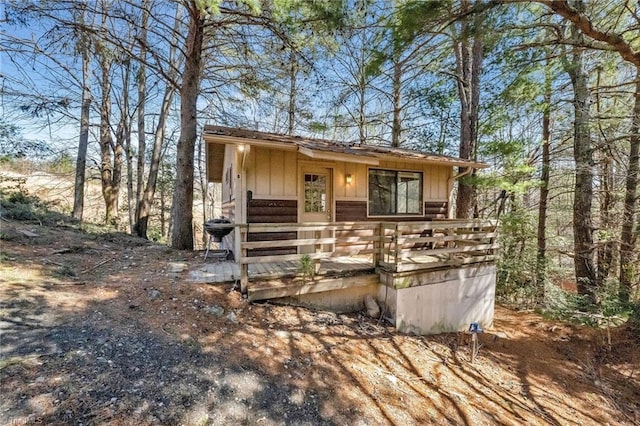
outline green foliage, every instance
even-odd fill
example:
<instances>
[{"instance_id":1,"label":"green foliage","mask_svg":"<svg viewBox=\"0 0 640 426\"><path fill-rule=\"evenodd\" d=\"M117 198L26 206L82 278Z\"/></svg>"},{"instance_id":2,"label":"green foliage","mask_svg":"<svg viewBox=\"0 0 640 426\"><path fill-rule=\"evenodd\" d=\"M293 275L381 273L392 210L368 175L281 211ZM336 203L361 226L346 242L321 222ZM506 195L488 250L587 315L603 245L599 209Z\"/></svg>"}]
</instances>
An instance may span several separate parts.
<instances>
[{"instance_id":1,"label":"green foliage","mask_svg":"<svg viewBox=\"0 0 640 426\"><path fill-rule=\"evenodd\" d=\"M319 133L321 134L328 131L330 129L328 124L322 122L316 121L311 121L308 126L309 131L315 133Z\"/></svg>"},{"instance_id":2,"label":"green foliage","mask_svg":"<svg viewBox=\"0 0 640 426\"><path fill-rule=\"evenodd\" d=\"M631 304L630 309L629 323L635 332L640 336L640 301L636 301L636 302Z\"/></svg>"},{"instance_id":3,"label":"green foliage","mask_svg":"<svg viewBox=\"0 0 640 426\"><path fill-rule=\"evenodd\" d=\"M499 138L486 142L483 146L483 155L495 158L495 162L501 166L491 173L483 173L479 186L500 188L510 194L523 194L528 190L539 186L539 180L532 178L536 172L536 168L531 164L527 154L527 141L520 139L503 139Z\"/></svg>"},{"instance_id":4,"label":"green foliage","mask_svg":"<svg viewBox=\"0 0 640 426\"><path fill-rule=\"evenodd\" d=\"M37 220L38 216L37 212L40 205L40 201L37 197L31 196L24 190L6 193L4 191L0 192L0 214L6 218L18 220Z\"/></svg>"},{"instance_id":5,"label":"green foliage","mask_svg":"<svg viewBox=\"0 0 640 426\"><path fill-rule=\"evenodd\" d=\"M537 302L541 291L536 285L536 272L535 217L531 212L517 208L501 217L500 236L501 253L498 268L496 295L499 300L507 303L531 307Z\"/></svg>"},{"instance_id":6,"label":"green foliage","mask_svg":"<svg viewBox=\"0 0 640 426\"><path fill-rule=\"evenodd\" d=\"M75 161L71 155L66 152L62 152L49 162L48 163L49 169L54 172L61 173L69 174L75 171Z\"/></svg>"},{"instance_id":7,"label":"green foliage","mask_svg":"<svg viewBox=\"0 0 640 426\"><path fill-rule=\"evenodd\" d=\"M596 299L598 302L597 308L602 315L606 317L619 316L629 317L630 307L628 304L622 302L619 297L619 280L610 278L606 280L596 291Z\"/></svg>"},{"instance_id":8,"label":"green foliage","mask_svg":"<svg viewBox=\"0 0 640 426\"><path fill-rule=\"evenodd\" d=\"M60 278L66 278L77 277L76 273L71 267L67 265L63 265L57 269L53 272L53 276Z\"/></svg>"},{"instance_id":9,"label":"green foliage","mask_svg":"<svg viewBox=\"0 0 640 426\"><path fill-rule=\"evenodd\" d=\"M297 0L275 0L273 3L273 15L279 22L291 29L298 30L304 25L308 25L332 27L339 27L343 25L345 17L343 1L319 1Z\"/></svg>"},{"instance_id":10,"label":"green foliage","mask_svg":"<svg viewBox=\"0 0 640 426\"><path fill-rule=\"evenodd\" d=\"M309 255L305 255L300 258L300 270L303 276L304 281L311 276L312 278L315 273L315 266L314 262Z\"/></svg>"},{"instance_id":11,"label":"green foliage","mask_svg":"<svg viewBox=\"0 0 640 426\"><path fill-rule=\"evenodd\" d=\"M220 6L223 1L221 0L196 0L195 2L196 8L206 15L211 15L215 16L220 14ZM247 7L251 13L255 14L259 14L261 12L260 1L258 0L242 0L238 2L238 3Z\"/></svg>"},{"instance_id":12,"label":"green foliage","mask_svg":"<svg viewBox=\"0 0 640 426\"><path fill-rule=\"evenodd\" d=\"M167 243L166 239L162 234L161 229L158 227L149 227L148 231L147 232L149 240L156 242L165 243Z\"/></svg>"},{"instance_id":13,"label":"green foliage","mask_svg":"<svg viewBox=\"0 0 640 426\"><path fill-rule=\"evenodd\" d=\"M415 0L406 2L399 7L397 18L393 24L394 46L401 49L408 44L412 43L419 34L425 33L429 25L431 25L445 13L449 10L452 2L445 0Z\"/></svg>"},{"instance_id":14,"label":"green foliage","mask_svg":"<svg viewBox=\"0 0 640 426\"><path fill-rule=\"evenodd\" d=\"M453 2L446 0L409 0L399 4L395 12L386 17L386 22L381 29L380 42L375 48L372 57L366 65L365 74L370 77L380 75L385 64L391 61L397 61L408 48L422 35L427 34L436 23L440 21L445 14L449 12Z\"/></svg>"},{"instance_id":15,"label":"green foliage","mask_svg":"<svg viewBox=\"0 0 640 426\"><path fill-rule=\"evenodd\" d=\"M592 302L590 298L565 290L551 283L545 284L545 302L542 312L545 317L566 321L591 327L616 327L627 321L634 330L640 333L640 305L621 301L619 294L619 282L615 279L608 279L596 291L596 303Z\"/></svg>"},{"instance_id":16,"label":"green foliage","mask_svg":"<svg viewBox=\"0 0 640 426\"><path fill-rule=\"evenodd\" d=\"M592 303L588 297L565 291L553 284L547 284L545 288L545 300L544 315L551 318L560 319L574 323L595 327L607 327L620 325L629 319L633 321L635 313L634 307L621 301L618 294L619 288L619 282L614 279L608 279L601 287L596 290L596 304Z\"/></svg>"},{"instance_id":17,"label":"green foliage","mask_svg":"<svg viewBox=\"0 0 640 426\"><path fill-rule=\"evenodd\" d=\"M43 158L49 156L52 152L49 146L44 142L24 139L21 134L21 129L17 126L7 122L0 118L0 163L5 163L11 159L22 158Z\"/></svg>"},{"instance_id":18,"label":"green foliage","mask_svg":"<svg viewBox=\"0 0 640 426\"><path fill-rule=\"evenodd\" d=\"M28 221L39 221L45 223L54 223L60 221L70 221L72 219L53 210L54 204L45 202L36 196L28 193L21 183L18 183L16 187L0 190L0 216L10 219Z\"/></svg>"}]
</instances>

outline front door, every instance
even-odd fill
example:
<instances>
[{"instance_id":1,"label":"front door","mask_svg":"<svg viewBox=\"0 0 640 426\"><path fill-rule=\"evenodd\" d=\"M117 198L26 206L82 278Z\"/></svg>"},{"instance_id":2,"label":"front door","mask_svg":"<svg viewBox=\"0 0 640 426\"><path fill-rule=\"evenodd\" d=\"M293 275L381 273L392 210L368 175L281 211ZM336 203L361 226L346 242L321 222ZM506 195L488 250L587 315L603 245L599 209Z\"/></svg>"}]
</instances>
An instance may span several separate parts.
<instances>
[{"instance_id":1,"label":"front door","mask_svg":"<svg viewBox=\"0 0 640 426\"><path fill-rule=\"evenodd\" d=\"M332 176L331 169L314 167L303 167L301 175L301 192L300 197L302 204L300 211L300 223L333 222L332 207L333 203L332 196ZM301 231L299 238L320 238L329 237L334 234L330 231ZM300 253L309 253L318 251L319 247L309 246L300 246ZM322 246L322 251L332 251L332 244Z\"/></svg>"}]
</instances>

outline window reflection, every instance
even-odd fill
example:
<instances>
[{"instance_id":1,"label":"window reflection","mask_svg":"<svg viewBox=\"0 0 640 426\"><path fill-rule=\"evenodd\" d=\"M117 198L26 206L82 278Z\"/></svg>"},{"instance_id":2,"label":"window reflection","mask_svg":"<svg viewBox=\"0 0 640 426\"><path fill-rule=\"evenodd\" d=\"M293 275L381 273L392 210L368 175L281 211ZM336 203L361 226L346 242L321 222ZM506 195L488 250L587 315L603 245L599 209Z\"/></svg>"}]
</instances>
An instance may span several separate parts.
<instances>
[{"instance_id":1,"label":"window reflection","mask_svg":"<svg viewBox=\"0 0 640 426\"><path fill-rule=\"evenodd\" d=\"M326 175L318 174L305 173L304 178L304 211L307 213L322 213L326 212Z\"/></svg>"},{"instance_id":2,"label":"window reflection","mask_svg":"<svg viewBox=\"0 0 640 426\"><path fill-rule=\"evenodd\" d=\"M422 172L410 172L376 169L369 169L369 215L382 215L423 214L422 207Z\"/></svg>"}]
</instances>

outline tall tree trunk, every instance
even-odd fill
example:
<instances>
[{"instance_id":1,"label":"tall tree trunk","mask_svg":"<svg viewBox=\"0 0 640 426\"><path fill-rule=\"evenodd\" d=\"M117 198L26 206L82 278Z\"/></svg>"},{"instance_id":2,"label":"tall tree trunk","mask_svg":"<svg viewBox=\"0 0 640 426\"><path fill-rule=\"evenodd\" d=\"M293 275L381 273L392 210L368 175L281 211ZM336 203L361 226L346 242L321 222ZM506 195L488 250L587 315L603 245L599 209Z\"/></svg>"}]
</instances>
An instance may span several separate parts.
<instances>
[{"instance_id":1,"label":"tall tree trunk","mask_svg":"<svg viewBox=\"0 0 640 426\"><path fill-rule=\"evenodd\" d=\"M136 233L139 237L148 238L148 225L158 180L158 177L161 166L163 145L165 137L166 127L166 122L169 115L175 92L175 88L171 84L167 83L163 97L157 123L154 134L154 140L146 185L136 210L136 223L134 227ZM173 41L169 51L169 59L171 63L175 62L176 51L178 32L178 28L182 20L181 8L179 6L176 11ZM161 217L164 221L164 211L161 211ZM165 235L163 227L162 235ZM164 209L164 205L160 208ZM171 73L172 78L174 73Z\"/></svg>"},{"instance_id":2,"label":"tall tree trunk","mask_svg":"<svg viewBox=\"0 0 640 426\"><path fill-rule=\"evenodd\" d=\"M363 145L367 144L366 135L366 100L367 77L365 72L366 66L366 55L365 46L366 34L363 29L361 32L361 40L362 44L359 51L360 55L358 67L358 120L358 126L359 142ZM361 3L358 7L363 7Z\"/></svg>"},{"instance_id":3,"label":"tall tree trunk","mask_svg":"<svg viewBox=\"0 0 640 426\"><path fill-rule=\"evenodd\" d=\"M593 177L593 150L589 127L590 123L589 101L588 76L585 69L583 48L577 46L584 44L584 35L572 24L571 31L571 40L574 45L570 60L565 58L563 65L571 80L574 93L574 143L575 177L573 215L574 249L574 265L577 289L579 294L585 296L592 302L596 302L595 297L596 272L594 262L593 225L592 221ZM585 8L582 2L576 2L577 7Z\"/></svg>"},{"instance_id":4,"label":"tall tree trunk","mask_svg":"<svg viewBox=\"0 0 640 426\"><path fill-rule=\"evenodd\" d=\"M125 136L124 145L126 156L127 187L127 201L129 225L129 233L133 234L136 217L136 193L133 187L134 178L133 167L133 150L131 144L131 127L128 123L128 130Z\"/></svg>"},{"instance_id":5,"label":"tall tree trunk","mask_svg":"<svg viewBox=\"0 0 640 426\"><path fill-rule=\"evenodd\" d=\"M189 26L186 42L185 61L180 90L181 104L180 116L181 130L176 153L176 178L172 209L173 224L171 246L176 249L193 250L193 226L194 154L195 144L197 136L197 103L200 80L201 58L204 34L204 18L199 7L200 1L191 0L188 7L189 17Z\"/></svg>"},{"instance_id":6,"label":"tall tree trunk","mask_svg":"<svg viewBox=\"0 0 640 426\"><path fill-rule=\"evenodd\" d=\"M290 82L289 98L288 107L288 124L287 135L293 135L295 127L296 97L297 99L297 65L295 53L292 48L290 55L290 76L289 74Z\"/></svg>"},{"instance_id":7,"label":"tall tree trunk","mask_svg":"<svg viewBox=\"0 0 640 426\"><path fill-rule=\"evenodd\" d=\"M147 41L149 13L149 0L143 0L142 5L142 18L140 26L139 44L140 48L140 62L137 79L138 87L137 122L138 144L136 176L136 204L134 220L132 231L139 236L146 238L146 229L142 235L138 228L139 220L141 216L140 209L143 203L144 196L146 143L145 109L146 101L146 68L145 64L147 52Z\"/></svg>"},{"instance_id":8,"label":"tall tree trunk","mask_svg":"<svg viewBox=\"0 0 640 426\"><path fill-rule=\"evenodd\" d=\"M614 184L614 177L612 156L611 149L604 130L601 125L601 120L598 120L598 135L601 141L597 144L599 148L600 182L599 200L600 208L600 223L599 228L604 231L602 234L604 239L599 241L597 260L596 288L602 286L610 274L613 260L614 242L613 238L608 236L612 230L612 210L614 206L613 188ZM597 71L596 96L596 108L597 116L601 118L601 105L599 92L601 76L601 70L599 67Z\"/></svg>"},{"instance_id":9,"label":"tall tree trunk","mask_svg":"<svg viewBox=\"0 0 640 426\"><path fill-rule=\"evenodd\" d=\"M84 205L84 192L89 128L89 123L91 104L91 94L89 86L90 64L89 47L86 40L83 35L80 42L81 43L82 69L82 102L80 116L80 132L78 149L76 161L76 165L74 191L74 203L72 215L75 219L82 221ZM84 22L84 10L81 15Z\"/></svg>"},{"instance_id":10,"label":"tall tree trunk","mask_svg":"<svg viewBox=\"0 0 640 426\"><path fill-rule=\"evenodd\" d=\"M391 147L400 147L401 139L401 90L402 68L402 64L397 56L394 61L392 84L393 120L392 124Z\"/></svg>"},{"instance_id":11,"label":"tall tree trunk","mask_svg":"<svg viewBox=\"0 0 640 426\"><path fill-rule=\"evenodd\" d=\"M115 174L111 155L113 143L110 126L111 106L110 96L111 86L111 77L110 72L112 63L108 52L103 51L101 54L100 64L101 72L101 96L100 119L100 144L101 160L100 169L102 193L105 204L105 223L115 225L117 220L118 208L118 198L116 190L113 186L113 177Z\"/></svg>"},{"instance_id":12,"label":"tall tree trunk","mask_svg":"<svg viewBox=\"0 0 640 426\"><path fill-rule=\"evenodd\" d=\"M453 42L456 61L457 82L459 98L461 106L460 127L460 142L459 157L465 159L476 160L478 133L478 118L480 87L480 77L482 72L483 58L483 36L481 28L482 14L477 12L473 17L473 40L469 40L472 31L471 18L463 18L459 39ZM476 200L476 186L463 177L458 183L458 188L456 200L456 218L469 218L474 215ZM463 0L461 9L466 12L470 7L469 0ZM461 173L465 172L467 168L460 168Z\"/></svg>"},{"instance_id":13,"label":"tall tree trunk","mask_svg":"<svg viewBox=\"0 0 640 426\"><path fill-rule=\"evenodd\" d=\"M175 91L173 87L168 85L166 88L154 136L154 140L149 169L149 173L142 200L139 202L137 210L138 216L136 220L135 231L137 235L143 238L148 238L148 223L151 210L156 189L160 165L162 158L162 149L165 136L166 126L166 120L168 116Z\"/></svg>"},{"instance_id":14,"label":"tall tree trunk","mask_svg":"<svg viewBox=\"0 0 640 426\"><path fill-rule=\"evenodd\" d=\"M636 219L636 207L638 198L637 189L639 177L640 149L640 65L636 70L636 83L634 97L634 104L629 142L630 146L628 167L627 168L623 217L621 235L619 280L620 284L619 296L622 302L629 302L634 283L638 275L638 264L634 260L634 253L637 236L634 232L634 223Z\"/></svg>"},{"instance_id":15,"label":"tall tree trunk","mask_svg":"<svg viewBox=\"0 0 640 426\"><path fill-rule=\"evenodd\" d=\"M203 160L203 153L205 153L205 149L203 141L200 137L197 149L197 160L199 179L199 183L202 201L202 224L207 220L207 215L208 191L207 192L208 186L206 171L206 158ZM204 247L206 246L209 236L203 225L202 229L201 240Z\"/></svg>"},{"instance_id":16,"label":"tall tree trunk","mask_svg":"<svg viewBox=\"0 0 640 426\"><path fill-rule=\"evenodd\" d=\"M544 288L546 280L546 227L550 174L550 152L551 122L550 118L552 89L551 72L548 58L545 70L545 80L544 107L542 121L542 154L541 177L539 200L537 237L537 258L536 273L537 287L541 301L544 301Z\"/></svg>"},{"instance_id":17,"label":"tall tree trunk","mask_svg":"<svg viewBox=\"0 0 640 426\"><path fill-rule=\"evenodd\" d=\"M127 187L127 205L129 224L129 232L132 232L135 220L135 210L136 206L135 199L135 195L133 187L133 150L131 144L131 126L129 114L129 94L130 66L130 62L128 61L121 65L124 69L123 81L122 102L121 114L116 135L116 147L120 145L124 148L126 163Z\"/></svg>"},{"instance_id":18,"label":"tall tree trunk","mask_svg":"<svg viewBox=\"0 0 640 426\"><path fill-rule=\"evenodd\" d=\"M124 139L118 139L114 147L112 182L111 185L114 202L114 214L112 222L117 228L120 225L119 220L119 210L118 212L121 185L122 181L122 173L124 150ZM127 126L129 121L127 118ZM130 133L130 129L126 131Z\"/></svg>"}]
</instances>

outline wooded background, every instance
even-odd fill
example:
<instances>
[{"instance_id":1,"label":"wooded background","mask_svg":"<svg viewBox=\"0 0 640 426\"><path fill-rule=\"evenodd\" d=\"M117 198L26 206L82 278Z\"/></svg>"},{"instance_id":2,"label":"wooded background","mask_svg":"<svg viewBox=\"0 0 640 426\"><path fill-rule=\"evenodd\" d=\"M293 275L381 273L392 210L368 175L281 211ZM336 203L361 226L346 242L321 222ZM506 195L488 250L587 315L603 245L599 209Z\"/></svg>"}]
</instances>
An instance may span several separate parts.
<instances>
[{"instance_id":1,"label":"wooded background","mask_svg":"<svg viewBox=\"0 0 640 426\"><path fill-rule=\"evenodd\" d=\"M171 208L170 225L161 227L174 249L193 249L194 238L193 196L206 198L209 192L205 178L201 126L208 123L361 143L391 145L488 162L491 169L462 178L457 189L456 216L500 218L502 255L499 271L499 296L523 304L543 303L551 297L548 282L574 282L582 304L618 314L639 298L638 207L638 171L640 140L640 5L633 1L509 1L277 0L269 1L171 0L18 1L4 2L2 48L0 150L6 161L22 158L75 162L74 217L82 221L86 179L99 176L105 207L104 220L145 238Z\"/></svg>"}]
</instances>

